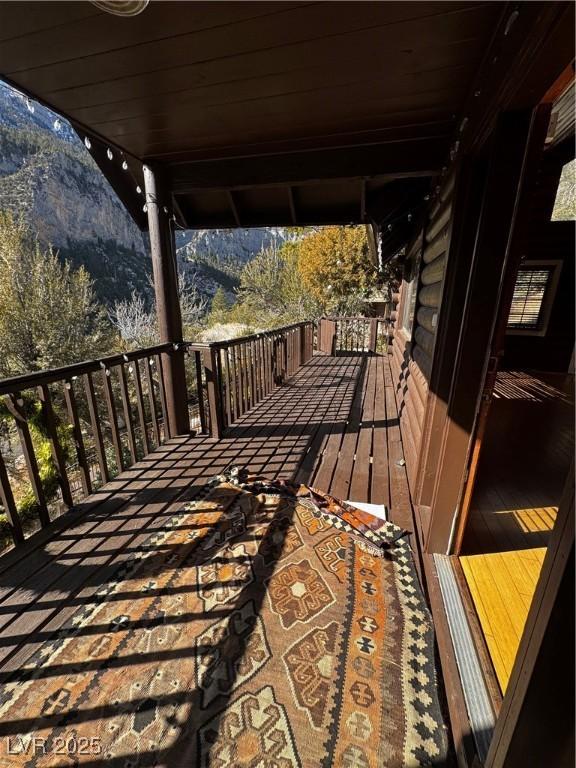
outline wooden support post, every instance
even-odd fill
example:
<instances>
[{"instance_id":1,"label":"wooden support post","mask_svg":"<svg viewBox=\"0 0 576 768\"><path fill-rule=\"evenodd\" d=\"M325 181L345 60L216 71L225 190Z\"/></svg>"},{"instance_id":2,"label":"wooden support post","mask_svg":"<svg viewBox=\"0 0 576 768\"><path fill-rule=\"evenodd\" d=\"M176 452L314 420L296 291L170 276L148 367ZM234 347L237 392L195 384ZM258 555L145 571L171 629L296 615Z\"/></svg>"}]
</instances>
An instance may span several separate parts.
<instances>
[{"instance_id":1,"label":"wooden support post","mask_svg":"<svg viewBox=\"0 0 576 768\"><path fill-rule=\"evenodd\" d=\"M223 432L222 415L218 377L216 350L210 348L204 351L204 364L206 383L208 398L208 404L211 436L216 439L220 438Z\"/></svg>"},{"instance_id":2,"label":"wooden support post","mask_svg":"<svg viewBox=\"0 0 576 768\"><path fill-rule=\"evenodd\" d=\"M182 325L178 291L178 279L175 253L174 236L171 225L171 207L169 194L160 169L144 166L144 175L154 283L160 341L175 344L177 348L173 352L163 354L163 368L168 420L167 433L170 437L191 432L187 404L184 351L182 343Z\"/></svg>"}]
</instances>

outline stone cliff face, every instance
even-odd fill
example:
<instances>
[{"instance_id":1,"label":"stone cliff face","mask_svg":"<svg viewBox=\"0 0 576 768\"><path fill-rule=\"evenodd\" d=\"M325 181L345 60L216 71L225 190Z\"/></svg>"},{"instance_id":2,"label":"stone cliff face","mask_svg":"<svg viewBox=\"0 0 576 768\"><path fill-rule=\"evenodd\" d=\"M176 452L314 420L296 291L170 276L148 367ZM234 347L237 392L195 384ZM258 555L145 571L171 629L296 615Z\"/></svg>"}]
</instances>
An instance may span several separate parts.
<instances>
[{"instance_id":1,"label":"stone cliff face","mask_svg":"<svg viewBox=\"0 0 576 768\"><path fill-rule=\"evenodd\" d=\"M106 305L127 297L135 290L149 296L151 266L146 235L140 231L118 199L115 193L70 125L42 106L31 102L12 88L0 83L0 210L10 210L23 217L42 243L54 245L62 256L77 266L84 265L93 278L98 296ZM283 242L293 237L289 230L279 229L203 230L176 233L176 241L180 266L186 272L193 275L200 291L210 298L221 284L229 294L233 292L241 267L265 247Z\"/></svg>"},{"instance_id":2,"label":"stone cliff face","mask_svg":"<svg viewBox=\"0 0 576 768\"><path fill-rule=\"evenodd\" d=\"M177 246L181 254L191 258L200 258L209 259L216 256L221 262L239 262L246 263L262 250L274 245L279 246L296 236L290 229L282 228L253 228L251 229L218 229L181 232L177 234Z\"/></svg>"},{"instance_id":3,"label":"stone cliff face","mask_svg":"<svg viewBox=\"0 0 576 768\"><path fill-rule=\"evenodd\" d=\"M113 240L124 246L145 253L146 244L141 232L118 200L114 192L70 126L40 105L34 105L32 113L28 108L26 99L12 89L0 84L0 208L12 210L25 218L43 242L65 247L69 241L91 240L95 237Z\"/></svg>"}]
</instances>

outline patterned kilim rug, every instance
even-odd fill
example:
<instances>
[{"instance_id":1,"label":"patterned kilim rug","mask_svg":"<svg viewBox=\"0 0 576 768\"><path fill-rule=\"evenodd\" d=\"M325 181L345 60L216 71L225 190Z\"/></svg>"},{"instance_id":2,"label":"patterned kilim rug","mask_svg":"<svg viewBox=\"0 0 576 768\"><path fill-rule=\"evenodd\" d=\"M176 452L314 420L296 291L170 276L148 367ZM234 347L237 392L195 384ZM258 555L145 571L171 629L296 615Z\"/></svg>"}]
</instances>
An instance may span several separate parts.
<instances>
[{"instance_id":1,"label":"patterned kilim rug","mask_svg":"<svg viewBox=\"0 0 576 768\"><path fill-rule=\"evenodd\" d=\"M397 527L306 488L283 483L239 482L236 474L217 478L167 522L162 532L151 535L142 553L122 565L113 582L100 589L98 599L79 609L68 624L35 652L0 693L0 723L4 737L0 752L0 766L175 766L223 768L398 768L446 764L447 740L438 700L431 619L420 588L409 548Z\"/></svg>"}]
</instances>

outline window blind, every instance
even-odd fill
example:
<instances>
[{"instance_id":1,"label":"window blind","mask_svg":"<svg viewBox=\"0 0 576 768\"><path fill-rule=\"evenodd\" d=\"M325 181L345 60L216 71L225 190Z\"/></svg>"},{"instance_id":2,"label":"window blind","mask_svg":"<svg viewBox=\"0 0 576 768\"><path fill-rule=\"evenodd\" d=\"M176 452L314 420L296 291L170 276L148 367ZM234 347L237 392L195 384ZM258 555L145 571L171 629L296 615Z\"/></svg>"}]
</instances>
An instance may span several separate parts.
<instances>
[{"instance_id":1,"label":"window blind","mask_svg":"<svg viewBox=\"0 0 576 768\"><path fill-rule=\"evenodd\" d=\"M542 325L544 301L549 283L553 272L553 268L537 267L520 269L517 276L507 327L513 329L519 329L540 330Z\"/></svg>"}]
</instances>

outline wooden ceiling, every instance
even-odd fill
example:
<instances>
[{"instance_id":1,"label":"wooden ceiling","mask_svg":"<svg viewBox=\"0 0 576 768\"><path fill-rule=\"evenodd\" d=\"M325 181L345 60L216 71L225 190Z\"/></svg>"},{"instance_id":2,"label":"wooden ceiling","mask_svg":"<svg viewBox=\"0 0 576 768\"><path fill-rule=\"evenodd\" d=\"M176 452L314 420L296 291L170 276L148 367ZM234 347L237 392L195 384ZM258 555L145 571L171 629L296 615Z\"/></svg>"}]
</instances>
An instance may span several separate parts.
<instances>
[{"instance_id":1,"label":"wooden ceiling","mask_svg":"<svg viewBox=\"0 0 576 768\"><path fill-rule=\"evenodd\" d=\"M367 221L379 216L376 206L383 188L395 179L418 180L412 188L421 190L421 178L435 175L446 160L457 119L506 3L469 2L152 2L140 16L122 19L100 11L89 2L0 2L0 73L9 82L63 114L105 154L108 145L115 149L114 161L95 158L141 224L141 202L131 191L139 182L139 161L163 163L184 225L191 227L278 225ZM130 175L119 171L122 152L129 161Z\"/></svg>"}]
</instances>

